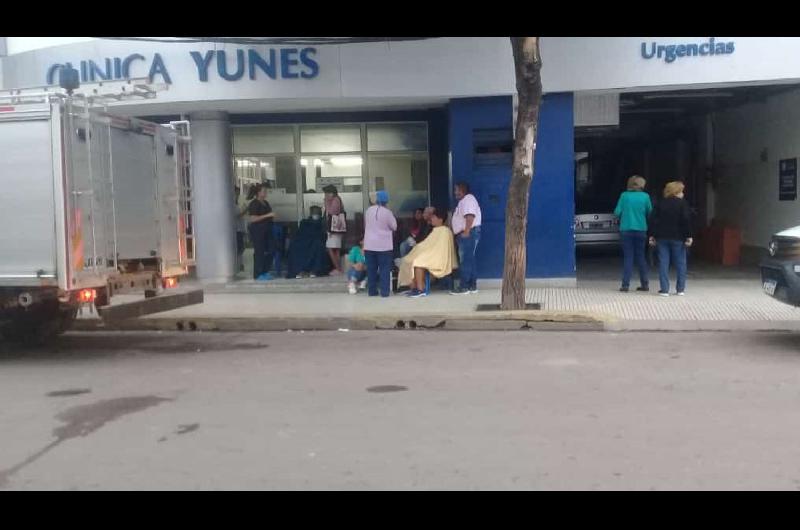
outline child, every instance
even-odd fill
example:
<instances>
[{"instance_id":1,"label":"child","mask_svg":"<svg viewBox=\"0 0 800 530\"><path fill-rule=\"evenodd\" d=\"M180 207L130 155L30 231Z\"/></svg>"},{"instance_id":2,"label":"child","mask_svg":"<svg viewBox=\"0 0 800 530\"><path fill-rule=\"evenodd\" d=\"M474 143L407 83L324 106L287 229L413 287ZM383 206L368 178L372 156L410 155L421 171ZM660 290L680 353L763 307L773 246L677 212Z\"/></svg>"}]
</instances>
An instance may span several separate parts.
<instances>
[{"instance_id":1,"label":"child","mask_svg":"<svg viewBox=\"0 0 800 530\"><path fill-rule=\"evenodd\" d=\"M366 286L366 271L365 256L362 249L363 243L363 237L357 245L352 247L348 255L348 259L350 266L348 273L348 290L350 294L357 294L357 289L356 284L361 283L357 288L364 289Z\"/></svg>"}]
</instances>

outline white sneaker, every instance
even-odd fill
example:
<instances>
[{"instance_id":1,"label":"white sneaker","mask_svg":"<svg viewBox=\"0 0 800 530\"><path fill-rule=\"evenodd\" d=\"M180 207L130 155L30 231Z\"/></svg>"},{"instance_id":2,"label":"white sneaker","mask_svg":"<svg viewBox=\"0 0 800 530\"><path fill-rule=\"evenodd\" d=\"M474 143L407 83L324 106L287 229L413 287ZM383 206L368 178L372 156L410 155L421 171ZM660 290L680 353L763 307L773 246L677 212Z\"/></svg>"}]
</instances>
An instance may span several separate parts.
<instances>
[{"instance_id":1,"label":"white sneaker","mask_svg":"<svg viewBox=\"0 0 800 530\"><path fill-rule=\"evenodd\" d=\"M659 292L658 295L664 297L668 297L669 295L669 293L661 292Z\"/></svg>"},{"instance_id":2,"label":"white sneaker","mask_svg":"<svg viewBox=\"0 0 800 530\"><path fill-rule=\"evenodd\" d=\"M679 296L685 296L685 292L676 292L676 295Z\"/></svg>"},{"instance_id":3,"label":"white sneaker","mask_svg":"<svg viewBox=\"0 0 800 530\"><path fill-rule=\"evenodd\" d=\"M296 279L302 279L302 274L297 274L295 278Z\"/></svg>"},{"instance_id":4,"label":"white sneaker","mask_svg":"<svg viewBox=\"0 0 800 530\"><path fill-rule=\"evenodd\" d=\"M348 285L348 290L349 294L353 295L357 293L357 290L355 284L352 282L351 281Z\"/></svg>"},{"instance_id":5,"label":"white sneaker","mask_svg":"<svg viewBox=\"0 0 800 530\"><path fill-rule=\"evenodd\" d=\"M366 289L367 285L367 280L362 280L359 285L359 289L363 289L362 290Z\"/></svg>"}]
</instances>

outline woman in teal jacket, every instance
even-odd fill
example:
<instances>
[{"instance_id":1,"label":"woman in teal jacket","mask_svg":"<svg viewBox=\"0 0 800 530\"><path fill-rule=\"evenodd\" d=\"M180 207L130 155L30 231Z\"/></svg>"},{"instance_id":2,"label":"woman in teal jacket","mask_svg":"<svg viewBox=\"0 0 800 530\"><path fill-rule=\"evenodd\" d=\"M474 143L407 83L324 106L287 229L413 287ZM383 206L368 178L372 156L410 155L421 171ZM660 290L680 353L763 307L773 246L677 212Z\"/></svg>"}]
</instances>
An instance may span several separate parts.
<instances>
[{"instance_id":1,"label":"woman in teal jacket","mask_svg":"<svg viewBox=\"0 0 800 530\"><path fill-rule=\"evenodd\" d=\"M634 262L635 262L639 271L641 285L636 291L649 291L648 267L645 254L647 242L647 220L652 210L652 204L649 196L644 190L646 182L643 177L636 175L628 179L627 190L620 195L614 214L620 218L620 228L623 253L623 276L620 291L628 293Z\"/></svg>"}]
</instances>

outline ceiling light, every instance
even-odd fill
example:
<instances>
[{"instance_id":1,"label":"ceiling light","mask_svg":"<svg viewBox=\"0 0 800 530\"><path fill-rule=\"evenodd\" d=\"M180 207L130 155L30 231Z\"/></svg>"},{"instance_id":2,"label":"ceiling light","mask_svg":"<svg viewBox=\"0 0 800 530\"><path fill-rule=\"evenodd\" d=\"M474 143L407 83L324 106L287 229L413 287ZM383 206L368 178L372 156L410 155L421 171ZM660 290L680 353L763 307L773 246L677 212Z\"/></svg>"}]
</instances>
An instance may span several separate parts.
<instances>
[{"instance_id":1,"label":"ceiling light","mask_svg":"<svg viewBox=\"0 0 800 530\"><path fill-rule=\"evenodd\" d=\"M339 167L358 166L362 165L363 162L361 156L342 156L338 157L331 157L331 163L335 166Z\"/></svg>"}]
</instances>

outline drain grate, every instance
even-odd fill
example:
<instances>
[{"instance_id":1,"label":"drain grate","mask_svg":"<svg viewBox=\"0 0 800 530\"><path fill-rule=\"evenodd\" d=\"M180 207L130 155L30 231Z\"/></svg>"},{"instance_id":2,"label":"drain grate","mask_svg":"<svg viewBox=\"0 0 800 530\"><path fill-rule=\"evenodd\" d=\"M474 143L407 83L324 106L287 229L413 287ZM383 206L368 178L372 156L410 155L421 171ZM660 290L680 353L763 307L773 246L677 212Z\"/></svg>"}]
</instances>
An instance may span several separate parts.
<instances>
[{"instance_id":1,"label":"drain grate","mask_svg":"<svg viewBox=\"0 0 800 530\"><path fill-rule=\"evenodd\" d=\"M476 311L500 311L500 304L480 304L476 307ZM526 303L525 310L541 310L543 304L539 303Z\"/></svg>"}]
</instances>

